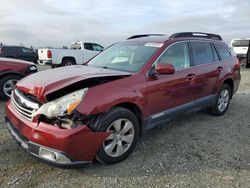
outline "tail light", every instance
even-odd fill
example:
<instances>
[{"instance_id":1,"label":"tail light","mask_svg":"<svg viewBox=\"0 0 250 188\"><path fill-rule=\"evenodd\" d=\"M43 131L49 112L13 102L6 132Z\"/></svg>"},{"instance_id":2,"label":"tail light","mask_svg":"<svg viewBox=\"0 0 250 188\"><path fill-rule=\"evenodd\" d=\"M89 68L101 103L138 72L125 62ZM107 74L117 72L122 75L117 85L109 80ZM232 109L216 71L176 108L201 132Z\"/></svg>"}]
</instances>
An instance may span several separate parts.
<instances>
[{"instance_id":1,"label":"tail light","mask_svg":"<svg viewBox=\"0 0 250 188\"><path fill-rule=\"evenodd\" d=\"M52 51L50 50L47 51L47 56L48 58L52 58Z\"/></svg>"},{"instance_id":2,"label":"tail light","mask_svg":"<svg viewBox=\"0 0 250 188\"><path fill-rule=\"evenodd\" d=\"M241 65L240 60L238 58L237 61L235 65L235 68L240 69Z\"/></svg>"}]
</instances>

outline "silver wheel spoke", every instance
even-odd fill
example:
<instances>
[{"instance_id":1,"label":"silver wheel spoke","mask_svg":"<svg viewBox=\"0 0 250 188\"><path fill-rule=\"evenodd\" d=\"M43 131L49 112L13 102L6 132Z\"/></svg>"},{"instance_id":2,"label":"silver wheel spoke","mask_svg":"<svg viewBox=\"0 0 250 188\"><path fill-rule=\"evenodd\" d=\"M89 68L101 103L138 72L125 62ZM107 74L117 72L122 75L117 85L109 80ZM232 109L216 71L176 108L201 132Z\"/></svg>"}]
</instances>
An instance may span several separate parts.
<instances>
[{"instance_id":1,"label":"silver wheel spoke","mask_svg":"<svg viewBox=\"0 0 250 188\"><path fill-rule=\"evenodd\" d=\"M104 149L106 153L110 155L113 151L115 147L117 144L115 140L114 139L111 143L106 146L105 147Z\"/></svg>"},{"instance_id":2,"label":"silver wheel spoke","mask_svg":"<svg viewBox=\"0 0 250 188\"><path fill-rule=\"evenodd\" d=\"M121 141L118 141L117 145L117 149L116 152L117 156L119 156L123 154L124 152L124 148Z\"/></svg>"},{"instance_id":3,"label":"silver wheel spoke","mask_svg":"<svg viewBox=\"0 0 250 188\"><path fill-rule=\"evenodd\" d=\"M120 131L121 129L121 124L122 120L120 119L118 120L117 120L113 123L113 127L114 127L116 131Z\"/></svg>"},{"instance_id":4,"label":"silver wheel spoke","mask_svg":"<svg viewBox=\"0 0 250 188\"><path fill-rule=\"evenodd\" d=\"M107 140L114 140L116 137L117 136L113 133L109 135L106 139Z\"/></svg>"},{"instance_id":5,"label":"silver wheel spoke","mask_svg":"<svg viewBox=\"0 0 250 188\"><path fill-rule=\"evenodd\" d=\"M131 122L126 122L122 130L120 131L124 134L127 133L132 127L133 129L133 126Z\"/></svg>"},{"instance_id":6,"label":"silver wheel spoke","mask_svg":"<svg viewBox=\"0 0 250 188\"><path fill-rule=\"evenodd\" d=\"M127 136L123 136L122 139L124 141L129 144L131 144L133 140L134 136L135 135L125 135Z\"/></svg>"}]
</instances>

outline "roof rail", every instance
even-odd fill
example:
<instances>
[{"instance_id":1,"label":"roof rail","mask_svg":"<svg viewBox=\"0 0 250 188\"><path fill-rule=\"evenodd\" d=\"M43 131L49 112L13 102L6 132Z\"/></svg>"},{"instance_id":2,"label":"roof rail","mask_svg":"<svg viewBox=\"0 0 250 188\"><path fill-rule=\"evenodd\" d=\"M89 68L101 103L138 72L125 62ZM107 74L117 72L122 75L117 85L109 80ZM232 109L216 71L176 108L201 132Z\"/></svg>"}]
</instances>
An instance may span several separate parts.
<instances>
[{"instance_id":1,"label":"roof rail","mask_svg":"<svg viewBox=\"0 0 250 188\"><path fill-rule=\"evenodd\" d=\"M139 35L134 35L126 39L128 40L138 38L144 37L155 36L167 36L163 34L141 34Z\"/></svg>"},{"instance_id":2,"label":"roof rail","mask_svg":"<svg viewBox=\"0 0 250 188\"><path fill-rule=\"evenodd\" d=\"M183 32L181 33L176 33L170 36L170 38L188 37L206 38L210 39L221 40L222 40L222 37L219 35L210 33L196 32Z\"/></svg>"}]
</instances>

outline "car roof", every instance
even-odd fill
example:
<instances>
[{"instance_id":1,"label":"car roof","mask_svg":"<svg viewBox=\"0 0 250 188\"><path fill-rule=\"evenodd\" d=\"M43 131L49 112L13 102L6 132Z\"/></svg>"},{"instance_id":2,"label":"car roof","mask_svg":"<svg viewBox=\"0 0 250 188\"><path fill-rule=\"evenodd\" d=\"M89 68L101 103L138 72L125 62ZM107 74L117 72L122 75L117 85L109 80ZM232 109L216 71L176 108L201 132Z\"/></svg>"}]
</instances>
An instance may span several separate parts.
<instances>
[{"instance_id":1,"label":"car roof","mask_svg":"<svg viewBox=\"0 0 250 188\"><path fill-rule=\"evenodd\" d=\"M170 37L166 35L160 34L149 34L135 35L128 38L127 40L135 41L148 42L164 43L170 40L180 41L185 40L199 40L208 41L219 42L223 42L223 41L220 35L210 33L192 32L185 32L181 33L176 33L170 36Z\"/></svg>"}]
</instances>

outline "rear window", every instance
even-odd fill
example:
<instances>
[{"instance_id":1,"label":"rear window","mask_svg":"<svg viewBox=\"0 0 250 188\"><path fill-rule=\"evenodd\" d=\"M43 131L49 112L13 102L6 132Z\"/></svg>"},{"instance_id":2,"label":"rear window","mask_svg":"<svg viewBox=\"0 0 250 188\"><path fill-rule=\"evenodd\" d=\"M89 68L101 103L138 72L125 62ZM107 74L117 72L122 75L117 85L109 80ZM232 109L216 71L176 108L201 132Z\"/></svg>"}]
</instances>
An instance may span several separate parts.
<instances>
[{"instance_id":1,"label":"rear window","mask_svg":"<svg viewBox=\"0 0 250 188\"><path fill-rule=\"evenodd\" d=\"M232 46L235 47L248 47L250 42L250 40L235 40L232 42Z\"/></svg>"},{"instance_id":2,"label":"rear window","mask_svg":"<svg viewBox=\"0 0 250 188\"><path fill-rule=\"evenodd\" d=\"M214 62L214 57L213 52L211 46L211 44L207 42L191 42L192 49L194 61L194 64L197 65L205 64Z\"/></svg>"},{"instance_id":3,"label":"rear window","mask_svg":"<svg viewBox=\"0 0 250 188\"><path fill-rule=\"evenodd\" d=\"M229 59L231 56L230 52L228 50L225 45L216 43L214 45L219 55L221 60Z\"/></svg>"}]
</instances>

